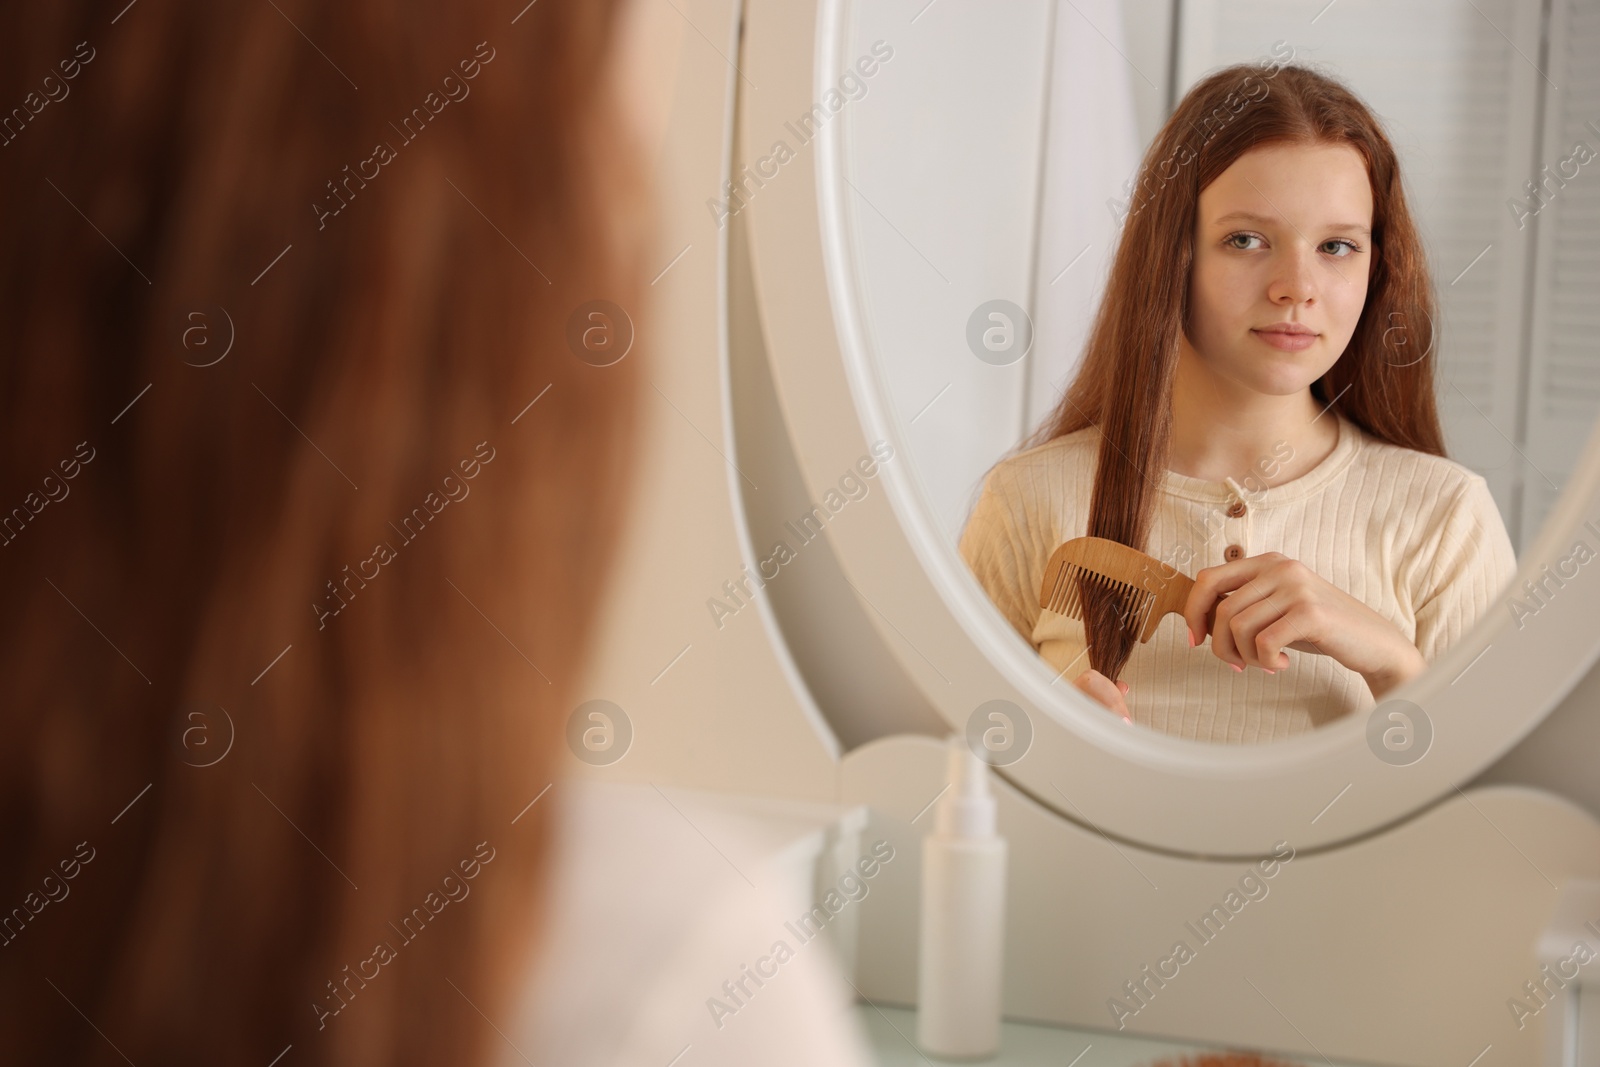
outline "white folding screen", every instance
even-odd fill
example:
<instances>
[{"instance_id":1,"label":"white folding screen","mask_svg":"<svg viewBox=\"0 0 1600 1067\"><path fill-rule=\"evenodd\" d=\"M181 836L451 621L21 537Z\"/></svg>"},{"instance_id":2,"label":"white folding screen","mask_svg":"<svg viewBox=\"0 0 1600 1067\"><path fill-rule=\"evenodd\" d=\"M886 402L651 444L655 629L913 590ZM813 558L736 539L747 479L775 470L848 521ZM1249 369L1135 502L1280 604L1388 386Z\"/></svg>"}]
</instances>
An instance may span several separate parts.
<instances>
[{"instance_id":1,"label":"white folding screen","mask_svg":"<svg viewBox=\"0 0 1600 1067\"><path fill-rule=\"evenodd\" d=\"M1550 24L1545 113L1537 167L1531 167L1517 188L1509 191L1506 210L1524 221L1537 246L1536 267L1531 283L1533 309L1525 420L1528 464L1522 508L1523 530L1530 535L1541 527L1586 440L1600 408L1600 59L1600 0L1555 0Z\"/></svg>"},{"instance_id":2,"label":"white folding screen","mask_svg":"<svg viewBox=\"0 0 1600 1067\"><path fill-rule=\"evenodd\" d=\"M1135 114L1135 90L1141 87L1151 96L1165 81L1165 61L1156 63L1124 39L1123 0L1078 0L1058 7L1048 67L1049 101L1040 135L1043 157L1036 229L1036 260L1030 309L1035 325L1035 345L1028 357L1027 398L1016 438L1033 429L1055 408L1076 370L1103 292L1120 226L1109 205L1125 197L1124 184L1133 176L1142 151Z\"/></svg>"}]
</instances>

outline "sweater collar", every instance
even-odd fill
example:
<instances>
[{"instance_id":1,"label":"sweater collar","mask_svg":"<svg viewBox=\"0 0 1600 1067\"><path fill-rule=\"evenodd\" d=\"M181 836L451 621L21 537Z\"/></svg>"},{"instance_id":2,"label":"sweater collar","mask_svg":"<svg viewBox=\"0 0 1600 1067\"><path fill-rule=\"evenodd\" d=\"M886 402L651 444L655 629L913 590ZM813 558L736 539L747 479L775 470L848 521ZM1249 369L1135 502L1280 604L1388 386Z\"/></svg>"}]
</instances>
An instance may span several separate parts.
<instances>
[{"instance_id":1,"label":"sweater collar","mask_svg":"<svg viewBox=\"0 0 1600 1067\"><path fill-rule=\"evenodd\" d=\"M1258 472L1237 479L1229 478L1221 482L1213 482L1180 474L1170 470L1166 471L1163 491L1174 496L1206 503L1230 504L1237 498L1256 508L1271 507L1292 502L1323 490L1349 467L1362 447L1360 428L1336 411L1332 411L1338 422L1338 439L1332 452L1313 468L1295 479L1264 488L1264 480ZM1269 468L1276 457L1263 457Z\"/></svg>"}]
</instances>

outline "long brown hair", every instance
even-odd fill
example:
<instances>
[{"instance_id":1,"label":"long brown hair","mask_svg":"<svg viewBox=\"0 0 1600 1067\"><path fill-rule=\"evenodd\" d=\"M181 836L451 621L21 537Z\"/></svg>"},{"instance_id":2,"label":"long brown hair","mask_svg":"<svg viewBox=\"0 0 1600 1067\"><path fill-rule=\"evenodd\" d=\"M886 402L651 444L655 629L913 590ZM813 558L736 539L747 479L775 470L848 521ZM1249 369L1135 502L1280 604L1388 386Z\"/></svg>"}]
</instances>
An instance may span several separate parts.
<instances>
[{"instance_id":1,"label":"long brown hair","mask_svg":"<svg viewBox=\"0 0 1600 1067\"><path fill-rule=\"evenodd\" d=\"M615 309L574 312L600 299L637 318L644 197L608 73L615 4L590 0L433 4L117 0L18 6L0 17L0 108L0 198L0 767L0 1033L19 1061L268 1064L305 1063L479 1063L512 1020L510 1001L536 937L550 804L529 804L549 782L630 485L638 352L612 364L571 341L588 329L629 329Z\"/></svg>"},{"instance_id":2,"label":"long brown hair","mask_svg":"<svg viewBox=\"0 0 1600 1067\"><path fill-rule=\"evenodd\" d=\"M1017 452L1092 425L1102 434L1087 533L1143 550L1167 464L1171 427L1171 393L1181 334L1189 315L1188 294L1200 193L1246 151L1271 143L1344 144L1364 158L1373 193L1372 244L1374 259L1365 306L1345 353L1311 388L1314 397L1380 440L1434 455L1445 455L1435 396L1435 298L1423 248L1405 199L1396 155L1378 120L1354 93L1326 75L1293 64L1263 68L1243 64L1220 69L1192 87L1150 146L1139 168L1107 284L1078 373L1056 407ZM1127 607L1085 587L1091 664L1113 680L1125 665L1136 639L1117 624Z\"/></svg>"}]
</instances>

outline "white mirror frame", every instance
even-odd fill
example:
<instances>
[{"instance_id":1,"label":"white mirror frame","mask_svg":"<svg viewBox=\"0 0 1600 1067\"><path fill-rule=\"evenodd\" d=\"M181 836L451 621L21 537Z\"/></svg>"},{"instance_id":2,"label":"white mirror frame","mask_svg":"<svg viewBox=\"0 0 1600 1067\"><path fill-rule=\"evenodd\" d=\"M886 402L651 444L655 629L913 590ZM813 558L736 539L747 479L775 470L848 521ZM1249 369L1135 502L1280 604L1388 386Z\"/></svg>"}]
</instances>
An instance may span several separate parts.
<instances>
[{"instance_id":1,"label":"white mirror frame","mask_svg":"<svg viewBox=\"0 0 1600 1067\"><path fill-rule=\"evenodd\" d=\"M1034 735L1027 755L998 771L1044 806L1113 838L1175 853L1220 858L1264 855L1280 840L1302 850L1327 847L1378 831L1457 790L1531 731L1591 667L1600 651L1600 565L1584 566L1519 629L1508 604L1526 582L1569 555L1576 540L1600 549L1600 425L1542 532L1524 554L1515 581L1474 628L1419 678L1388 695L1423 707L1434 731L1430 748L1416 762L1400 767L1380 760L1367 743L1369 715L1362 713L1285 741L1243 746L1186 741L1128 725L1061 682L1001 617L943 532L909 464L905 431L878 373L853 254L854 215L861 209L844 177L848 108L825 124L797 161L766 180L747 198L751 256L768 352L797 459L816 500L879 439L893 444L896 457L880 467L881 487L827 528L842 568L903 669L955 730L964 730L977 706L999 697L1025 710ZM788 121L818 102L854 59L846 51L851 0L746 0L741 69L760 90L739 82L737 157L732 171L765 155Z\"/></svg>"}]
</instances>

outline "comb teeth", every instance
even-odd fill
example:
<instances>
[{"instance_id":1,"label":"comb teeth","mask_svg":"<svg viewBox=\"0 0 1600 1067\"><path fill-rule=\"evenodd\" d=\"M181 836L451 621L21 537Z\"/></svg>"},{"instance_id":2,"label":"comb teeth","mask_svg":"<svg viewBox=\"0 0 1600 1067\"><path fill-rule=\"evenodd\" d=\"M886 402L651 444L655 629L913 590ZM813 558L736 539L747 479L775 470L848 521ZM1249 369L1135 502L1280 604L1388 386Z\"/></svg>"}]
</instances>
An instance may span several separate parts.
<instances>
[{"instance_id":1,"label":"comb teeth","mask_svg":"<svg viewBox=\"0 0 1600 1067\"><path fill-rule=\"evenodd\" d=\"M1080 595L1080 584L1105 590L1129 607L1124 616L1124 626L1127 631L1137 635L1141 633L1156 599L1154 594L1068 561L1060 567L1047 607L1054 612L1082 621L1082 601Z\"/></svg>"}]
</instances>

